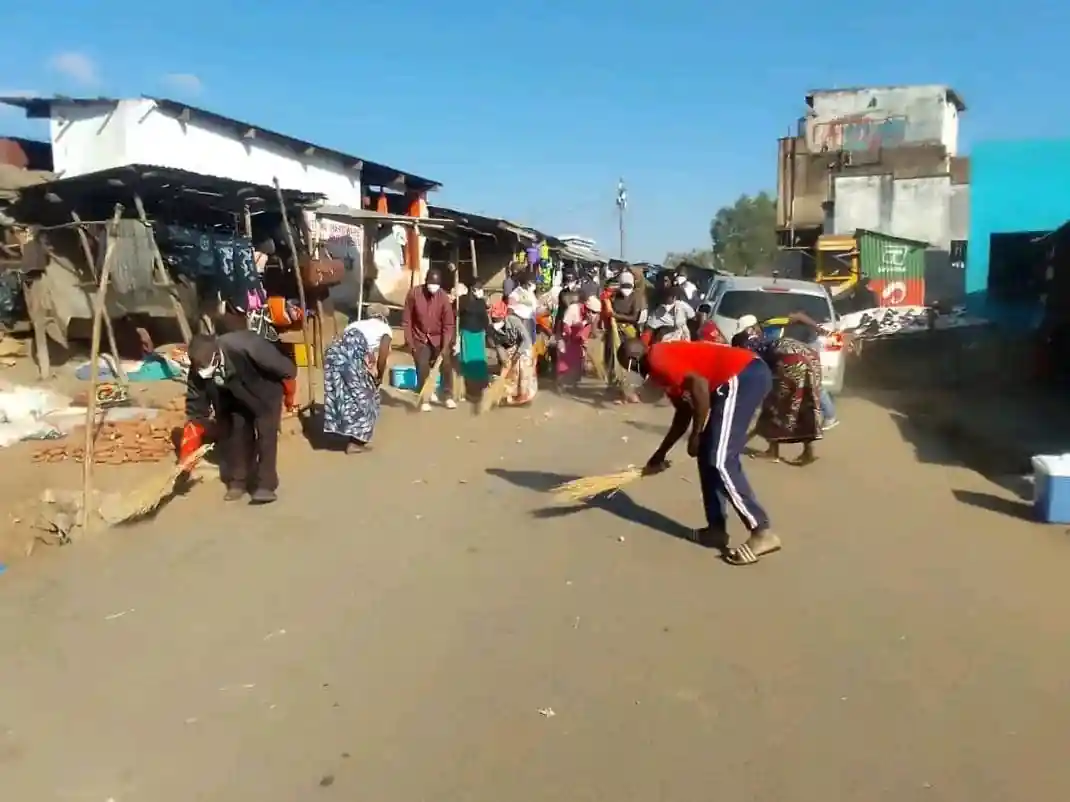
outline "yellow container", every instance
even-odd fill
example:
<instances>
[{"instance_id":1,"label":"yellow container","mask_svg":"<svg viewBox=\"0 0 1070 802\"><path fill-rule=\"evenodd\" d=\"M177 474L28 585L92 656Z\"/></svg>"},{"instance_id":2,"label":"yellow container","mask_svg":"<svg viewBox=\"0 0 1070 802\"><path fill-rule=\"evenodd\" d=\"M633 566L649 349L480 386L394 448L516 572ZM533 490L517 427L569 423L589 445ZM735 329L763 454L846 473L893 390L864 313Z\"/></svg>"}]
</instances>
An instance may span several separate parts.
<instances>
[{"instance_id":1,"label":"yellow container","mask_svg":"<svg viewBox=\"0 0 1070 802\"><path fill-rule=\"evenodd\" d=\"M292 345L295 364L299 367L308 367L309 362L308 357L308 352L306 346L302 343Z\"/></svg>"}]
</instances>

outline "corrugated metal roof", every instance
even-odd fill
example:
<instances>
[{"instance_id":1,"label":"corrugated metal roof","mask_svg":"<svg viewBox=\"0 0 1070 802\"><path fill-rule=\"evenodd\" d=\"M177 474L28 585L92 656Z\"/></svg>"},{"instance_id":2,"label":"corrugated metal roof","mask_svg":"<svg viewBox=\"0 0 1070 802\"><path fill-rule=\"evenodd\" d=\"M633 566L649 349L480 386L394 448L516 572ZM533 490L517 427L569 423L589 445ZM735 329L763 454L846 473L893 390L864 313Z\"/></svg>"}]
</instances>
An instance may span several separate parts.
<instances>
[{"instance_id":1,"label":"corrugated metal roof","mask_svg":"<svg viewBox=\"0 0 1070 802\"><path fill-rule=\"evenodd\" d=\"M433 191L441 188L441 183L401 171L391 167L285 135L260 126L238 120L189 104L165 98L145 96L141 99L154 101L159 109L180 119L190 120L199 118L228 129L248 139L261 139L286 148L302 155L321 154L334 158L350 169L360 166L363 183L390 188L418 191ZM124 98L111 98L25 97L9 96L0 98L0 103L22 108L30 118L50 118L53 104L61 103L66 105L85 106L104 104L116 104Z\"/></svg>"}]
</instances>

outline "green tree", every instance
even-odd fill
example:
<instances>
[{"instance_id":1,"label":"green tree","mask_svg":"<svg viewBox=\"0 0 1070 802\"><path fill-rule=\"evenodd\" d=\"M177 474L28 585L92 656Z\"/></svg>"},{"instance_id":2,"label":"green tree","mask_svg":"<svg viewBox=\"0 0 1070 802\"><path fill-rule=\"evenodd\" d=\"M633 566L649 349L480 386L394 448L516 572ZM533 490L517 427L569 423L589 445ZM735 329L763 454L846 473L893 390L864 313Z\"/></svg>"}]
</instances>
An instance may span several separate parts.
<instances>
[{"instance_id":1,"label":"green tree","mask_svg":"<svg viewBox=\"0 0 1070 802\"><path fill-rule=\"evenodd\" d=\"M671 269L674 269L681 264L691 264L708 269L714 269L716 265L716 258L712 249L696 249L686 252L672 252L668 253L663 261L664 266Z\"/></svg>"},{"instance_id":2,"label":"green tree","mask_svg":"<svg viewBox=\"0 0 1070 802\"><path fill-rule=\"evenodd\" d=\"M718 210L711 223L710 230L714 263L718 269L741 275L764 272L772 266L777 250L776 225L776 201L764 191L755 196L742 195L735 203Z\"/></svg>"}]
</instances>

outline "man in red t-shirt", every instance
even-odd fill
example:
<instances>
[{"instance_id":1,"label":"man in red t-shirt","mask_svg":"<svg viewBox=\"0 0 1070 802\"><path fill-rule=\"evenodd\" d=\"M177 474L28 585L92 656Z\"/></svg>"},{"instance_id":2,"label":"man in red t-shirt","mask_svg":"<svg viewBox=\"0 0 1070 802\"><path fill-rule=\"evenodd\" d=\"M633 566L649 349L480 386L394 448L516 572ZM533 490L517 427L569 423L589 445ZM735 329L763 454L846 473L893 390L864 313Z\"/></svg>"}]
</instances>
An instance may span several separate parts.
<instances>
[{"instance_id":1,"label":"man in red t-shirt","mask_svg":"<svg viewBox=\"0 0 1070 802\"><path fill-rule=\"evenodd\" d=\"M765 362L749 350L711 343L679 341L647 345L637 338L621 345L621 364L635 364L647 379L663 388L674 405L675 414L666 437L647 463L646 470L650 474L666 469L668 453L691 426L687 449L689 456L696 457L708 527L697 532L701 544L721 549L727 561L734 565L749 565L780 548L780 539L770 531L767 514L757 500L742 469L741 458L751 422L772 387L772 374ZM729 502L749 531L749 538L739 548L729 549L725 513Z\"/></svg>"}]
</instances>

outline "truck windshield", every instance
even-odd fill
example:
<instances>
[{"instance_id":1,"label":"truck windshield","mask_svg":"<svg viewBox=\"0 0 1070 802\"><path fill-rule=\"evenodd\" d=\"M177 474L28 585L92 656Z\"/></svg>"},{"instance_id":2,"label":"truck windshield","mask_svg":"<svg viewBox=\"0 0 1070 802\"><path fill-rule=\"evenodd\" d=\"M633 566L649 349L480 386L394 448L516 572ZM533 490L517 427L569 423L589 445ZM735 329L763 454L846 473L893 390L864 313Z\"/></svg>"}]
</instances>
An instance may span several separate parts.
<instances>
[{"instance_id":1,"label":"truck windshield","mask_svg":"<svg viewBox=\"0 0 1070 802\"><path fill-rule=\"evenodd\" d=\"M825 296L790 292L771 292L760 290L729 290L722 296L715 314L721 317L737 319L749 314L755 316L760 322L772 319L783 318L794 312L803 312L820 325L832 321L832 309L829 299Z\"/></svg>"}]
</instances>

